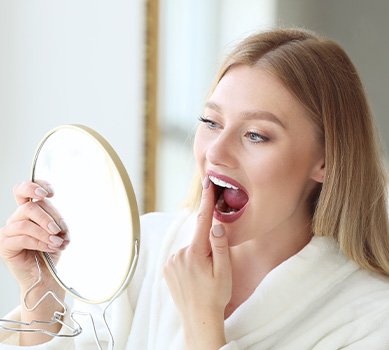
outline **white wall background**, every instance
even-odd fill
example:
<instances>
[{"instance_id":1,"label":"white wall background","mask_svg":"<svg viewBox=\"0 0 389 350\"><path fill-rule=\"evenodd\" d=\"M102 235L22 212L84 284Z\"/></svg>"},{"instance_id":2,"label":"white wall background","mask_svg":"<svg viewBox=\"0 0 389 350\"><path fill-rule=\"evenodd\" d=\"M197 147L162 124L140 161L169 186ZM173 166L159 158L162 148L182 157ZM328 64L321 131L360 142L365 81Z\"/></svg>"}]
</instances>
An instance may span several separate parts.
<instances>
[{"instance_id":1,"label":"white wall background","mask_svg":"<svg viewBox=\"0 0 389 350\"><path fill-rule=\"evenodd\" d=\"M114 147L124 163L131 178L138 199L141 204L143 163L143 128L144 22L145 0L0 0L0 128L1 136L0 159L0 226L15 208L11 190L14 184L29 178L32 159L36 146L46 132L58 125L73 123L86 124L102 134ZM0 261L0 316L19 302L17 287L4 265Z\"/></svg>"}]
</instances>

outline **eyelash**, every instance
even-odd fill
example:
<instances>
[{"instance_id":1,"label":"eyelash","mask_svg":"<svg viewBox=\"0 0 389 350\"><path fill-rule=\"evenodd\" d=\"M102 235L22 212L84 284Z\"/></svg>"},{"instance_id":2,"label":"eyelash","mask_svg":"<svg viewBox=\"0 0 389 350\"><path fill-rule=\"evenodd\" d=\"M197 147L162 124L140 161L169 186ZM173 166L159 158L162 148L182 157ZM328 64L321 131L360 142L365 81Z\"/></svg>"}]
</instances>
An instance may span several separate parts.
<instances>
[{"instance_id":1,"label":"eyelash","mask_svg":"<svg viewBox=\"0 0 389 350\"><path fill-rule=\"evenodd\" d=\"M257 144L258 143L263 143L269 141L269 138L262 135L257 132L251 131L249 131L245 133L245 137L247 137L248 138L250 142ZM215 130L217 127L217 123L212 120L202 116L202 117L199 118L199 121L207 125L207 127L211 130ZM258 139L254 140L250 137L254 136Z\"/></svg>"},{"instance_id":2,"label":"eyelash","mask_svg":"<svg viewBox=\"0 0 389 350\"><path fill-rule=\"evenodd\" d=\"M202 116L199 119L199 121L207 125L207 127L213 130L214 129L217 127L217 123L213 121L210 119L206 118Z\"/></svg>"},{"instance_id":3,"label":"eyelash","mask_svg":"<svg viewBox=\"0 0 389 350\"><path fill-rule=\"evenodd\" d=\"M256 143L261 143L269 141L269 138L266 137L256 132L252 132L250 131L246 133L245 136L247 136L251 142ZM259 140L254 140L249 137L252 136L254 135L259 138L261 139Z\"/></svg>"}]
</instances>

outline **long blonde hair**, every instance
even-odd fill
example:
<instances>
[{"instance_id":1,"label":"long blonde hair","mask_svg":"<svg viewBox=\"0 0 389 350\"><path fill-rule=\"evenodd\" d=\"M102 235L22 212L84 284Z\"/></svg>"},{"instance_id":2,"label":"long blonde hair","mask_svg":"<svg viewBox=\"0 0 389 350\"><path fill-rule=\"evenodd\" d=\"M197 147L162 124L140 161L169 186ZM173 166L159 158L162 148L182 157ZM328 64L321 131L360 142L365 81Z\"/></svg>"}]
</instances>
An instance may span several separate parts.
<instances>
[{"instance_id":1,"label":"long blonde hair","mask_svg":"<svg viewBox=\"0 0 389 350\"><path fill-rule=\"evenodd\" d=\"M253 35L242 41L226 59L220 70L212 90L231 67L240 64L251 66L259 66L278 78L309 112L325 151L325 178L322 186L313 199L312 227L315 235L335 237L343 252L363 268L389 275L389 241L388 214L386 204L386 182L380 154L378 139L363 87L354 65L341 47L332 41L322 38L311 32L298 29L279 29ZM201 188L199 178L192 199L192 208L198 204Z\"/></svg>"}]
</instances>

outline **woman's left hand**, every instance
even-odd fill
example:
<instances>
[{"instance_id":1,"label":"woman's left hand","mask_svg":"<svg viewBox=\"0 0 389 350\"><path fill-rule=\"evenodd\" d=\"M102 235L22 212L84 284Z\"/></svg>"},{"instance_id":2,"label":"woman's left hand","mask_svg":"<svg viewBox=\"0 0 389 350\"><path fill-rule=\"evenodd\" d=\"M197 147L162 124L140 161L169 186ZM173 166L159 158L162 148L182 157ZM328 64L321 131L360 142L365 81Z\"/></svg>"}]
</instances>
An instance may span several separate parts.
<instances>
[{"instance_id":1,"label":"woman's left hand","mask_svg":"<svg viewBox=\"0 0 389 350\"><path fill-rule=\"evenodd\" d=\"M187 349L218 349L225 344L224 327L224 311L231 298L232 288L232 276L228 242L223 225L216 225L212 227L213 212L215 203L214 194L214 187L207 176L203 183L203 190L194 238L191 244L171 256L167 262L164 271L164 275L172 296L182 318Z\"/></svg>"}]
</instances>

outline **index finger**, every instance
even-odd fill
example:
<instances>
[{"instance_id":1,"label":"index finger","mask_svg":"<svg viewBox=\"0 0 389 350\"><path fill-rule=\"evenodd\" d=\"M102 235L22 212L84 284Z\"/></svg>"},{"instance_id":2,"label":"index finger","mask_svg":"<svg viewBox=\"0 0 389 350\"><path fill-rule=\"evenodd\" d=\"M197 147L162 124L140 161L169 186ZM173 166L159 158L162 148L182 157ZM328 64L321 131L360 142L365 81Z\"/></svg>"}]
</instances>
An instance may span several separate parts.
<instances>
[{"instance_id":1,"label":"index finger","mask_svg":"<svg viewBox=\"0 0 389 350\"><path fill-rule=\"evenodd\" d=\"M212 221L215 202L215 191L213 183L211 183L207 175L203 182L203 186L199 210L197 217L197 220L195 232L190 248L191 251L197 254L204 255L208 256L212 250L209 238L210 231L212 226Z\"/></svg>"},{"instance_id":2,"label":"index finger","mask_svg":"<svg viewBox=\"0 0 389 350\"><path fill-rule=\"evenodd\" d=\"M38 200L42 199L46 197L52 197L53 193L52 187L47 182L40 180L38 184L31 181L26 181L14 186L13 191L16 201L18 205L24 204L32 199L36 199Z\"/></svg>"}]
</instances>

